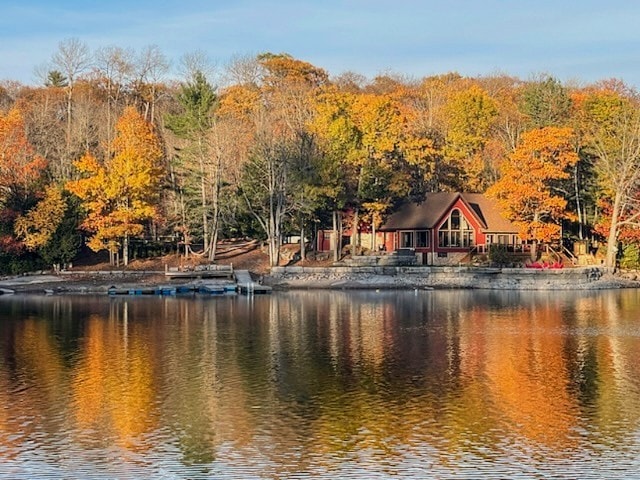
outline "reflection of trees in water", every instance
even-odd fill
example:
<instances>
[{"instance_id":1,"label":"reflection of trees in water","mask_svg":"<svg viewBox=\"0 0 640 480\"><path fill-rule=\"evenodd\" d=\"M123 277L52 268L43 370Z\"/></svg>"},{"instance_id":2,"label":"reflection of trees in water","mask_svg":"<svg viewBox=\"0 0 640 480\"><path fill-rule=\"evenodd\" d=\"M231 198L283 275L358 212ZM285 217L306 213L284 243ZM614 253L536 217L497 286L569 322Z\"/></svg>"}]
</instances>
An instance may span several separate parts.
<instances>
[{"instance_id":1,"label":"reflection of trees in water","mask_svg":"<svg viewBox=\"0 0 640 480\"><path fill-rule=\"evenodd\" d=\"M75 430L78 446L116 443L134 451L150 451L174 443L186 464L237 461L270 464L275 476L290 473L284 465L311 471L332 459L363 454L388 458L428 444L446 456L470 451L480 455L505 448L505 440L568 451L585 441L575 431L594 428L603 438L597 442L624 442L640 421L640 391L634 371L640 356L640 344L635 319L640 311L637 292L583 292L558 295L547 292L371 291L367 292L294 292L261 297L108 299L55 297L0 302L0 355L0 402L15 405L15 412L0 411L0 439L7 453L20 442L18 415L30 415L50 433ZM30 383L26 390L19 387L26 378Z\"/></svg>"},{"instance_id":2,"label":"reflection of trees in water","mask_svg":"<svg viewBox=\"0 0 640 480\"><path fill-rule=\"evenodd\" d=\"M72 371L71 387L74 394L76 417L79 427L84 430L90 429L101 433L100 437L132 450L146 450L148 446L137 441L141 436L152 431L157 426L158 414L155 404L157 381L153 371L156 365L152 345L148 340L148 328L143 318L139 318L136 308L127 301L110 303L107 315L93 314L86 319L84 335L78 360Z\"/></svg>"}]
</instances>

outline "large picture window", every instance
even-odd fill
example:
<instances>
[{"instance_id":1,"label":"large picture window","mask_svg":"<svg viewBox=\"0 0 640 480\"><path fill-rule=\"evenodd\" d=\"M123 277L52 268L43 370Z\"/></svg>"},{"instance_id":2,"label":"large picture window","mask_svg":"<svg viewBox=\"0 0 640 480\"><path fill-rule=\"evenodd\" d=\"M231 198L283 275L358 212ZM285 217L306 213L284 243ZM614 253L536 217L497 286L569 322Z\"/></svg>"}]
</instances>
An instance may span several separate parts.
<instances>
[{"instance_id":1,"label":"large picture window","mask_svg":"<svg viewBox=\"0 0 640 480\"><path fill-rule=\"evenodd\" d=\"M425 230L421 231L400 231L400 248L426 248L430 246L429 236L429 232Z\"/></svg>"},{"instance_id":2,"label":"large picture window","mask_svg":"<svg viewBox=\"0 0 640 480\"><path fill-rule=\"evenodd\" d=\"M413 248L415 247L414 238L414 232L412 231L401 231L400 234L400 248Z\"/></svg>"},{"instance_id":3,"label":"large picture window","mask_svg":"<svg viewBox=\"0 0 640 480\"><path fill-rule=\"evenodd\" d=\"M458 209L453 209L449 216L441 226L438 232L438 241L439 247L448 248L467 248L474 245L474 231L466 219Z\"/></svg>"},{"instance_id":4,"label":"large picture window","mask_svg":"<svg viewBox=\"0 0 640 480\"><path fill-rule=\"evenodd\" d=\"M416 231L415 234L415 243L416 248L426 248L430 246L428 231Z\"/></svg>"}]
</instances>

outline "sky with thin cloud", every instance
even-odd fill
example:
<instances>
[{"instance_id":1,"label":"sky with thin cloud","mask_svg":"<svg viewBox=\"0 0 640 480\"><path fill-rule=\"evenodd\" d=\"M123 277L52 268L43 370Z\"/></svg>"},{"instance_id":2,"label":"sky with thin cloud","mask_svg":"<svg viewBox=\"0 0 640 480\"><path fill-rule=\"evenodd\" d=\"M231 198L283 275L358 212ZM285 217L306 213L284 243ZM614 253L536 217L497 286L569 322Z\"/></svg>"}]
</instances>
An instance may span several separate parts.
<instances>
[{"instance_id":1,"label":"sky with thin cloud","mask_svg":"<svg viewBox=\"0 0 640 480\"><path fill-rule=\"evenodd\" d=\"M194 51L204 52L221 69L233 56L258 54L262 52L287 53L325 69L333 76L350 70L368 77L390 73L416 78L455 71L470 77L503 73L526 79L544 73L565 81L583 84L616 77L640 88L640 2L625 0L424 0L309 0L305 1L213 0L103 0L0 0L0 80L8 79L30 84L39 82L34 71L48 62L62 40L76 37L93 49L113 45L140 50L149 45L157 45L176 66L181 56Z\"/></svg>"}]
</instances>

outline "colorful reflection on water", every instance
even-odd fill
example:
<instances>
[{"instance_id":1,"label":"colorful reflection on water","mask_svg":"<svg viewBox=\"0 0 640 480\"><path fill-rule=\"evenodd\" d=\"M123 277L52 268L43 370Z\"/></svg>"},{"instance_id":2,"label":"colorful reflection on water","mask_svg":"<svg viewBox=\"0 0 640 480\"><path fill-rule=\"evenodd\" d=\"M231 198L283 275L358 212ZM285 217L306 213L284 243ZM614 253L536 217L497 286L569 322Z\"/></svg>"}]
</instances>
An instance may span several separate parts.
<instances>
[{"instance_id":1,"label":"colorful reflection on water","mask_svg":"<svg viewBox=\"0 0 640 480\"><path fill-rule=\"evenodd\" d=\"M295 292L253 297L115 298L85 296L0 297L0 478L476 478L480 477L629 478L640 470L640 291L595 292L473 292L469 291L351 292Z\"/></svg>"}]
</instances>

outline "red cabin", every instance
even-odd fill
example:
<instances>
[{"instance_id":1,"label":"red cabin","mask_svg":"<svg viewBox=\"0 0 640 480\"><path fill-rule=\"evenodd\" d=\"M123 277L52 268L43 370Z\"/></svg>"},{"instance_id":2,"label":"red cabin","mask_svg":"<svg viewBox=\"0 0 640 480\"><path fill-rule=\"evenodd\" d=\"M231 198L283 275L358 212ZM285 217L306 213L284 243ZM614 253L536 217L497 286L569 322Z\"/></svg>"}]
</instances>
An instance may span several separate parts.
<instances>
[{"instance_id":1,"label":"red cabin","mask_svg":"<svg viewBox=\"0 0 640 480\"><path fill-rule=\"evenodd\" d=\"M521 243L517 227L503 216L496 202L481 194L467 193L453 193L440 192L427 194L422 202L406 204L388 217L386 222L379 230L382 244L387 251L402 249L412 249L422 257L422 263L431 265L454 263L456 259L466 256L471 250L486 251L491 244L500 244L515 248Z\"/></svg>"},{"instance_id":2,"label":"red cabin","mask_svg":"<svg viewBox=\"0 0 640 480\"><path fill-rule=\"evenodd\" d=\"M367 248L390 252L404 250L418 255L419 263L430 265L456 264L473 250L477 252L486 252L491 245L499 244L507 246L511 250L516 250L522 247L517 227L502 215L496 202L481 194L436 192L427 194L420 203L407 203L387 217L386 222L376 231L375 240L372 238L370 226L360 229L360 245ZM331 247L331 230L320 230L318 237L318 251L328 251ZM349 235L351 231L345 231L343 235Z\"/></svg>"}]
</instances>

